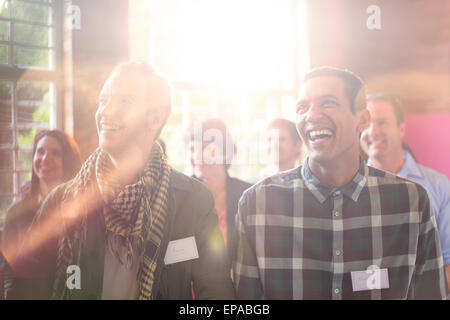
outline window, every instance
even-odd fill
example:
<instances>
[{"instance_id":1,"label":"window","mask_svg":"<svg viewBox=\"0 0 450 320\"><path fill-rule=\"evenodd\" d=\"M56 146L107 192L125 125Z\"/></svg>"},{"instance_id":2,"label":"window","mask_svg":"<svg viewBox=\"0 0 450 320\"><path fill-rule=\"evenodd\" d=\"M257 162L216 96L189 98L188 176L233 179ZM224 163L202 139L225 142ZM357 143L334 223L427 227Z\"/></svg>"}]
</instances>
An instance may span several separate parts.
<instances>
[{"instance_id":1,"label":"window","mask_svg":"<svg viewBox=\"0 0 450 320\"><path fill-rule=\"evenodd\" d=\"M308 68L304 65L307 58L305 9L303 0L188 0L130 0L130 58L135 59L145 59L155 66L173 84L173 110L162 136L167 145L168 160L176 169L191 174L187 147L183 149L184 131L191 121L200 117L220 117L226 122L237 144L237 155L230 169L230 174L253 182L260 178L261 170L267 162L265 132L268 121L280 116L295 120L294 107L300 73Z\"/></svg>"},{"instance_id":2,"label":"window","mask_svg":"<svg viewBox=\"0 0 450 320\"><path fill-rule=\"evenodd\" d=\"M32 153L32 145L35 134L41 129L57 128L57 120L56 111L59 86L58 81L60 42L60 22L56 19L61 1L47 0L0 0L0 182L0 219L7 208L18 195L21 186L27 181L31 179Z\"/></svg>"}]
</instances>

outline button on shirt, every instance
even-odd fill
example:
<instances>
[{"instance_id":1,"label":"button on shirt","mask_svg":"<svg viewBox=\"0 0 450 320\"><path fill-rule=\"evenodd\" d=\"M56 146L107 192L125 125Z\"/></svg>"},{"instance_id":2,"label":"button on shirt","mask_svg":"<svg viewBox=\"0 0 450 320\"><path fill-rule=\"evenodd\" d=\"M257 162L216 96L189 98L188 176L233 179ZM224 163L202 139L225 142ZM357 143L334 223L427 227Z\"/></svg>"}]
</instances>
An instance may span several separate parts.
<instances>
[{"instance_id":1,"label":"button on shirt","mask_svg":"<svg viewBox=\"0 0 450 320\"><path fill-rule=\"evenodd\" d=\"M322 184L311 172L307 160L304 166L267 178L246 191L240 200L237 221L239 234L237 258L233 265L236 291L239 299L395 299L419 298L444 299L447 294L442 257L436 225L426 192L421 186L368 166L361 159L359 170L351 182L343 188L337 189ZM372 265L388 269L389 288L353 292L350 272L367 270Z\"/></svg>"},{"instance_id":2,"label":"button on shirt","mask_svg":"<svg viewBox=\"0 0 450 320\"><path fill-rule=\"evenodd\" d=\"M426 189L431 202L431 206L436 218L444 261L445 265L450 265L450 180L445 175L441 174L430 168L425 167L416 163L412 156L407 151L403 151L405 162L402 168L397 174L398 176L409 179L419 184Z\"/></svg>"}]
</instances>

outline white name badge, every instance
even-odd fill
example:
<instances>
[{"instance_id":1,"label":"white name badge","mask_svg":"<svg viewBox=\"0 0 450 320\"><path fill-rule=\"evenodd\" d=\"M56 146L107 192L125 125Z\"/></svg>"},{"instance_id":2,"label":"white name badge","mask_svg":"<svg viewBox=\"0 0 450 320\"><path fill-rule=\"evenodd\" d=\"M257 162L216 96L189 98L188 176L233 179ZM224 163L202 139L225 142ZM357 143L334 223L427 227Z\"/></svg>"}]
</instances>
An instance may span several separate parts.
<instances>
[{"instance_id":1,"label":"white name badge","mask_svg":"<svg viewBox=\"0 0 450 320\"><path fill-rule=\"evenodd\" d=\"M164 260L165 264L166 265L180 262L199 258L199 256L194 236L185 238L171 241L170 241L168 245Z\"/></svg>"},{"instance_id":2,"label":"white name badge","mask_svg":"<svg viewBox=\"0 0 450 320\"><path fill-rule=\"evenodd\" d=\"M377 268L372 268L374 269L370 269L362 271L355 271L351 272L351 275L353 291L360 291L369 290L384 289L389 288L388 268L381 269Z\"/></svg>"}]
</instances>

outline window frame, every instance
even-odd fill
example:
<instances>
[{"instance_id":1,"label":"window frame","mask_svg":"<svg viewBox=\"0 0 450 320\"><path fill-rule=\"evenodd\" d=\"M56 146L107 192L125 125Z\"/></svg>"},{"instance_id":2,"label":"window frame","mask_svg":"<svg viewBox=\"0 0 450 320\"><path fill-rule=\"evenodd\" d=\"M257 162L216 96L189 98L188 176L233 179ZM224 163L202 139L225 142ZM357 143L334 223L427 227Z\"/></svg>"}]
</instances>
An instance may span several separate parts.
<instances>
[{"instance_id":1,"label":"window frame","mask_svg":"<svg viewBox=\"0 0 450 320\"><path fill-rule=\"evenodd\" d=\"M48 82L53 84L55 95L54 105L50 105L49 108L54 108L55 117L52 124L52 118L48 125L36 124L29 124L25 125L39 130L47 128L52 129L62 129L63 119L62 111L63 109L63 70L62 66L63 60L63 22L64 17L63 6L63 1L57 1L45 2L29 0L14 0L19 2L44 6L51 7L52 20L50 24L39 22L24 21L20 19L16 19L11 16L11 5L8 6L8 17L0 17L0 21L7 21L9 24L7 40L0 40L0 45L6 45L8 49L8 59L7 64L0 64L0 81L8 81L11 85L11 99L10 103L11 111L11 121L8 128L12 130L12 144L8 145L0 145L0 152L13 152L12 163L12 168L0 169L0 174L4 175L9 174L13 175L13 193L0 193L0 200L11 199L11 203L18 198L20 189L25 181L21 181L21 175L30 172L30 168L19 168L19 151L31 151L32 147L20 147L18 142L20 126L18 119L18 106L17 87L18 83L24 81L31 81ZM47 46L30 45L14 41L14 23L26 24L27 25L52 28L51 30L54 41ZM48 69L37 67L14 65L14 51L15 47L37 49L44 49L49 50L54 55L52 63ZM12 0L4 0L10 4ZM5 213L2 212L0 217Z\"/></svg>"}]
</instances>

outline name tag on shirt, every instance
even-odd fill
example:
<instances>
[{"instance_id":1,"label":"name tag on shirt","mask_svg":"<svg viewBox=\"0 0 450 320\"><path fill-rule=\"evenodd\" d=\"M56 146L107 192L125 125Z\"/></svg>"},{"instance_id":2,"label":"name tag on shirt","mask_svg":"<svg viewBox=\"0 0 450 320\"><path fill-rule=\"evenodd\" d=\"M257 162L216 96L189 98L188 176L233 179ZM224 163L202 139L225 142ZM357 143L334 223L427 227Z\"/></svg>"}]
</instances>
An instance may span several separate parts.
<instances>
[{"instance_id":1,"label":"name tag on shirt","mask_svg":"<svg viewBox=\"0 0 450 320\"><path fill-rule=\"evenodd\" d=\"M389 288L388 269L386 268L383 269L376 268L360 271L355 271L351 272L351 275L353 291L360 291L369 290L384 289Z\"/></svg>"},{"instance_id":2,"label":"name tag on shirt","mask_svg":"<svg viewBox=\"0 0 450 320\"><path fill-rule=\"evenodd\" d=\"M199 258L199 256L194 236L185 238L171 241L170 241L168 245L164 260L166 266L167 265L172 264L184 261L191 260Z\"/></svg>"}]
</instances>

